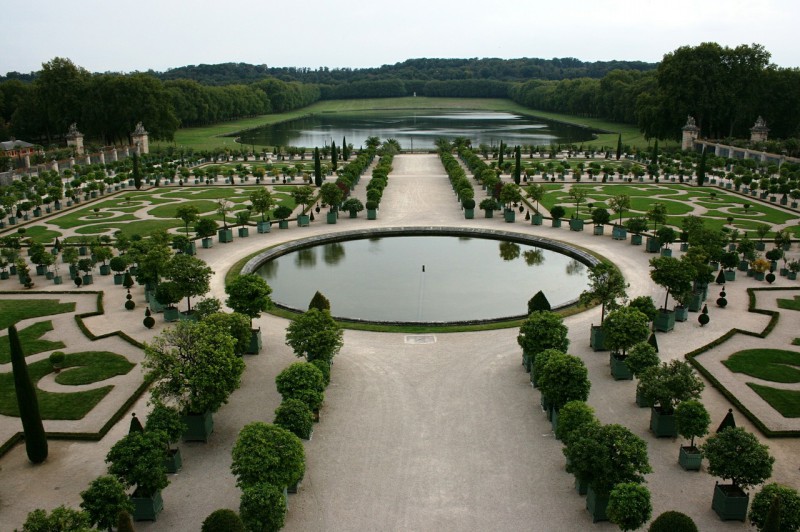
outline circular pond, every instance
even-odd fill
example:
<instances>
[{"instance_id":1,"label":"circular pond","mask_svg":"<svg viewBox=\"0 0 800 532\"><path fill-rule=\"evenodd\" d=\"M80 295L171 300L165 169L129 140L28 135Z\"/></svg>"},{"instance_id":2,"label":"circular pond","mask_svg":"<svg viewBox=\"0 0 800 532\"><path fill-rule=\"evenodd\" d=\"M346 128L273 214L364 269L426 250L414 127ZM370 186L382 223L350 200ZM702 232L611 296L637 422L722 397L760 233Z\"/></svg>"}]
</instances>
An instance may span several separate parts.
<instances>
[{"instance_id":1,"label":"circular pond","mask_svg":"<svg viewBox=\"0 0 800 532\"><path fill-rule=\"evenodd\" d=\"M569 305L588 287L587 267L597 262L595 258L580 251L546 239L496 231L418 229L388 230L328 235L278 246L251 260L244 270L253 271L264 278L273 289L272 298L279 305L303 311L318 290L330 300L332 314L338 318L374 322L408 323L477 322L527 315L527 301L539 290L543 291L553 308Z\"/></svg>"}]
</instances>

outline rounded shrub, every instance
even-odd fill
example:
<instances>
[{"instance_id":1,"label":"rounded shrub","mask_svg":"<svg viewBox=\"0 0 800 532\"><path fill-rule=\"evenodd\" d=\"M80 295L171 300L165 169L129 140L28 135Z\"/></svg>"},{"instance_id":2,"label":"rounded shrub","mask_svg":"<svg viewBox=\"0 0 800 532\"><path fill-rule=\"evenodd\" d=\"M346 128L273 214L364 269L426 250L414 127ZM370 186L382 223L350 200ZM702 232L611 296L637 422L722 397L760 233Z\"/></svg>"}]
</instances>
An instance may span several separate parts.
<instances>
[{"instance_id":1,"label":"rounded shrub","mask_svg":"<svg viewBox=\"0 0 800 532\"><path fill-rule=\"evenodd\" d=\"M780 503L779 519L779 530L794 531L800 529L800 495L796 489L776 483L771 483L766 485L754 496L748 516L752 525L759 530L764 529L770 509L776 498Z\"/></svg>"},{"instance_id":2,"label":"rounded shrub","mask_svg":"<svg viewBox=\"0 0 800 532\"><path fill-rule=\"evenodd\" d=\"M305 472L305 459L304 450L301 440L291 432L281 427L263 422L254 422L242 427L232 451L232 461L231 470L237 478L237 485L244 488L266 483L281 487L293 485L302 479Z\"/></svg>"},{"instance_id":3,"label":"rounded shrub","mask_svg":"<svg viewBox=\"0 0 800 532\"><path fill-rule=\"evenodd\" d=\"M674 511L666 511L658 516L650 525L648 532L699 532L698 528L692 519L688 516L680 512Z\"/></svg>"},{"instance_id":4,"label":"rounded shrub","mask_svg":"<svg viewBox=\"0 0 800 532\"><path fill-rule=\"evenodd\" d=\"M213 512L203 521L202 525L201 532L245 532L246 529L241 519L237 513L229 509L218 509Z\"/></svg>"},{"instance_id":5,"label":"rounded shrub","mask_svg":"<svg viewBox=\"0 0 800 532\"><path fill-rule=\"evenodd\" d=\"M275 411L275 415L274 424L291 432L301 439L309 439L312 431L313 423L313 414L306 403L299 399L285 399Z\"/></svg>"},{"instance_id":6,"label":"rounded shrub","mask_svg":"<svg viewBox=\"0 0 800 532\"><path fill-rule=\"evenodd\" d=\"M318 368L321 372L323 376L323 383L326 388L330 384L331 374L331 366L329 362L325 360L321 359L315 359L310 362Z\"/></svg>"},{"instance_id":7,"label":"rounded shrub","mask_svg":"<svg viewBox=\"0 0 800 532\"><path fill-rule=\"evenodd\" d=\"M322 373L314 364L307 362L297 362L290 365L281 372L276 378L277 391L280 393L284 400L291 398L298 399L304 402L313 410L320 407L324 399L323 391L324 389L324 378Z\"/></svg>"},{"instance_id":8,"label":"rounded shrub","mask_svg":"<svg viewBox=\"0 0 800 532\"><path fill-rule=\"evenodd\" d=\"M283 526L285 521L286 507L286 498L282 490L270 484L261 483L244 489L240 502L240 516L247 530L254 531L279 531Z\"/></svg>"}]
</instances>

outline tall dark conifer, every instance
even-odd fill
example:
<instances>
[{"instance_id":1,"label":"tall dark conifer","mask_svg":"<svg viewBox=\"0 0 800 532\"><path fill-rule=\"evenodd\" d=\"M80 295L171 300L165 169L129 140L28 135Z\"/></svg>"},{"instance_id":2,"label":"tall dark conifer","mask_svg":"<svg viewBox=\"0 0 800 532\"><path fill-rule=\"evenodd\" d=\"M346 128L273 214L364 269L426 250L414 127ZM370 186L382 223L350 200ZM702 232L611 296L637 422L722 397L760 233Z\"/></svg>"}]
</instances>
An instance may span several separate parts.
<instances>
[{"instance_id":1,"label":"tall dark conifer","mask_svg":"<svg viewBox=\"0 0 800 532\"><path fill-rule=\"evenodd\" d=\"M48 457L48 445L39 409L38 400L33 384L30 379L25 359L16 328L12 324L7 331L10 344L10 354L20 416L23 428L27 454L30 461L35 464L43 462Z\"/></svg>"},{"instance_id":2,"label":"tall dark conifer","mask_svg":"<svg viewBox=\"0 0 800 532\"><path fill-rule=\"evenodd\" d=\"M342 157L343 161L348 161L350 156L350 151L349 147L346 142L346 138L347 137L343 136L342 145Z\"/></svg>"},{"instance_id":3,"label":"tall dark conifer","mask_svg":"<svg viewBox=\"0 0 800 532\"><path fill-rule=\"evenodd\" d=\"M520 184L521 170L521 149L518 144L515 148L515 164L513 178L515 183L518 185Z\"/></svg>"},{"instance_id":4,"label":"tall dark conifer","mask_svg":"<svg viewBox=\"0 0 800 532\"><path fill-rule=\"evenodd\" d=\"M705 181L706 175L706 151L704 145L700 160L697 169L697 180L698 186L703 186Z\"/></svg>"},{"instance_id":5,"label":"tall dark conifer","mask_svg":"<svg viewBox=\"0 0 800 532\"><path fill-rule=\"evenodd\" d=\"M616 153L616 160L620 160L622 152L622 146L621 133L620 135L619 133L618 138Z\"/></svg>"},{"instance_id":6,"label":"tall dark conifer","mask_svg":"<svg viewBox=\"0 0 800 532\"><path fill-rule=\"evenodd\" d=\"M498 163L497 165L499 169L502 169L503 160L504 156L504 145L502 141L502 139L500 142L498 159Z\"/></svg>"},{"instance_id":7,"label":"tall dark conifer","mask_svg":"<svg viewBox=\"0 0 800 532\"><path fill-rule=\"evenodd\" d=\"M142 183L140 163L138 154L135 152L133 153L132 162L133 167L132 170L132 176L134 181L134 185L137 190L141 188Z\"/></svg>"},{"instance_id":8,"label":"tall dark conifer","mask_svg":"<svg viewBox=\"0 0 800 532\"><path fill-rule=\"evenodd\" d=\"M335 144L335 142L331 142L331 158L332 168L335 173L337 171L338 161L338 153Z\"/></svg>"},{"instance_id":9,"label":"tall dark conifer","mask_svg":"<svg viewBox=\"0 0 800 532\"><path fill-rule=\"evenodd\" d=\"M322 180L321 165L319 148L315 146L314 151L314 167L315 185L319 188L322 184Z\"/></svg>"}]
</instances>

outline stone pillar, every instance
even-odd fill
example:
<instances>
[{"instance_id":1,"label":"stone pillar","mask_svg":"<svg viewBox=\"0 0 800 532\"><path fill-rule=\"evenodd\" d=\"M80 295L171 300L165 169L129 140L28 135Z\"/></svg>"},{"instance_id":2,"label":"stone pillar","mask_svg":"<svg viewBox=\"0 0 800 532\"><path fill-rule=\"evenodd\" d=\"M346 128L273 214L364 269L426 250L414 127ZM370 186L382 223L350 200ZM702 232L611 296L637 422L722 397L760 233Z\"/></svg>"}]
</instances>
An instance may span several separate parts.
<instances>
[{"instance_id":1,"label":"stone pillar","mask_svg":"<svg viewBox=\"0 0 800 532\"><path fill-rule=\"evenodd\" d=\"M75 158L71 156L69 160L69 167L72 168L75 166Z\"/></svg>"},{"instance_id":2,"label":"stone pillar","mask_svg":"<svg viewBox=\"0 0 800 532\"><path fill-rule=\"evenodd\" d=\"M75 122L69 126L69 130L66 136L67 146L74 148L76 155L84 155L84 147L83 143L84 135L78 131Z\"/></svg>"},{"instance_id":3,"label":"stone pillar","mask_svg":"<svg viewBox=\"0 0 800 532\"><path fill-rule=\"evenodd\" d=\"M688 116L686 125L682 129L682 134L681 149L684 151L689 151L694 149L694 141L698 138L700 129L696 125L695 120L692 116Z\"/></svg>"},{"instance_id":4,"label":"stone pillar","mask_svg":"<svg viewBox=\"0 0 800 532\"><path fill-rule=\"evenodd\" d=\"M105 164L105 156L104 152L101 151L99 154L99 160L100 164Z\"/></svg>"},{"instance_id":5,"label":"stone pillar","mask_svg":"<svg viewBox=\"0 0 800 532\"><path fill-rule=\"evenodd\" d=\"M59 165L58 163L55 159L51 161L50 170L52 171L59 172Z\"/></svg>"},{"instance_id":6,"label":"stone pillar","mask_svg":"<svg viewBox=\"0 0 800 532\"><path fill-rule=\"evenodd\" d=\"M30 155L26 154L24 157L24 164L25 168L30 168Z\"/></svg>"},{"instance_id":7,"label":"stone pillar","mask_svg":"<svg viewBox=\"0 0 800 532\"><path fill-rule=\"evenodd\" d=\"M140 155L149 153L149 139L148 132L144 128L141 122L138 122L134 131L131 135L133 145L137 147L137 151Z\"/></svg>"},{"instance_id":8,"label":"stone pillar","mask_svg":"<svg viewBox=\"0 0 800 532\"><path fill-rule=\"evenodd\" d=\"M766 125L765 120L759 115L754 125L750 130L751 134L751 143L756 143L763 142L767 141L769 129Z\"/></svg>"},{"instance_id":9,"label":"stone pillar","mask_svg":"<svg viewBox=\"0 0 800 532\"><path fill-rule=\"evenodd\" d=\"M111 153L111 161L113 162L117 162L118 160L118 153L116 148L113 148L110 153Z\"/></svg>"},{"instance_id":10,"label":"stone pillar","mask_svg":"<svg viewBox=\"0 0 800 532\"><path fill-rule=\"evenodd\" d=\"M86 165L90 165L92 164L91 160L91 156L87 154L85 159L85 163Z\"/></svg>"}]
</instances>

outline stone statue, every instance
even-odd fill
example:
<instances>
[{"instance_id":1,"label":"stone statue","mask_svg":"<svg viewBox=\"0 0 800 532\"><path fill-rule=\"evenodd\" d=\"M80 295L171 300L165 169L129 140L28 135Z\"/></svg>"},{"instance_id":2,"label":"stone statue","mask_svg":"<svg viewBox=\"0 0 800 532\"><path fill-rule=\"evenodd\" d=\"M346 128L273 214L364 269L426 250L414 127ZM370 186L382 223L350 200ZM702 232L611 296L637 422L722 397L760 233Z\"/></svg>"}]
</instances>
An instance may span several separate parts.
<instances>
[{"instance_id":1,"label":"stone statue","mask_svg":"<svg viewBox=\"0 0 800 532\"><path fill-rule=\"evenodd\" d=\"M692 127L696 127L696 125L695 118L692 116L691 115L687 115L687 119L686 126Z\"/></svg>"},{"instance_id":2,"label":"stone statue","mask_svg":"<svg viewBox=\"0 0 800 532\"><path fill-rule=\"evenodd\" d=\"M143 126L142 122L140 120L136 125L135 129L133 133L135 135L146 135L147 133Z\"/></svg>"}]
</instances>

